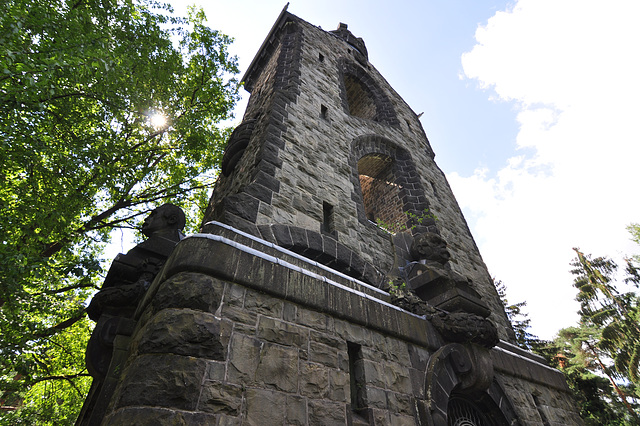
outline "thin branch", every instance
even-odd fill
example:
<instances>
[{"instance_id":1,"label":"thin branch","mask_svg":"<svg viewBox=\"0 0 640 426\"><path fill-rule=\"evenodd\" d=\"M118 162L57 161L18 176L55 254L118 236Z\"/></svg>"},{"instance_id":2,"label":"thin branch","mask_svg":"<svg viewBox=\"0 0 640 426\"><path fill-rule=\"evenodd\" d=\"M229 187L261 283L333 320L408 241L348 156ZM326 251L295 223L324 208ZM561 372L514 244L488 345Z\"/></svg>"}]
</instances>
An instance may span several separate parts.
<instances>
[{"instance_id":1,"label":"thin branch","mask_svg":"<svg viewBox=\"0 0 640 426\"><path fill-rule=\"evenodd\" d=\"M34 334L30 337L37 338L42 338L50 336L70 327L83 318L86 314L84 309L77 314L77 315L62 322L52 327L46 329L40 332Z\"/></svg>"},{"instance_id":2,"label":"thin branch","mask_svg":"<svg viewBox=\"0 0 640 426\"><path fill-rule=\"evenodd\" d=\"M65 380L70 381L68 380L73 379L81 377L90 377L90 373L76 373L78 374L66 375L57 375L41 377L33 380L29 382L33 384L34 384L45 381L54 380Z\"/></svg>"}]
</instances>

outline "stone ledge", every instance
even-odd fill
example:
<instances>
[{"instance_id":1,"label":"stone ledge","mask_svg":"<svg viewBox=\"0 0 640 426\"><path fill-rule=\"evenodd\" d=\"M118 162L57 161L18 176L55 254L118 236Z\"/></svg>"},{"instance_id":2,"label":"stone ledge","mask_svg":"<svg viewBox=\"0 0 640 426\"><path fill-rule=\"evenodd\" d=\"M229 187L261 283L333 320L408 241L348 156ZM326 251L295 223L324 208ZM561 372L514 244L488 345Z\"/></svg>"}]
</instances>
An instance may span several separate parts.
<instances>
[{"instance_id":1,"label":"stone ledge","mask_svg":"<svg viewBox=\"0 0 640 426\"><path fill-rule=\"evenodd\" d=\"M570 392L562 372L533 359L536 355L526 352L519 348L515 347L516 351L512 351L504 349L514 345L506 345L501 341L498 345L491 350L492 361L496 372L500 372L510 376L514 376L529 381L545 385L563 392Z\"/></svg>"},{"instance_id":2,"label":"stone ledge","mask_svg":"<svg viewBox=\"0 0 640 426\"><path fill-rule=\"evenodd\" d=\"M293 238L289 233L294 230L305 232L307 238L315 236L319 237L318 250L323 253L334 262L340 261L340 252L345 250L346 254L341 255L345 264L352 266L352 269L360 271L360 276L376 276L375 281L381 281L382 275L377 271L373 271L373 266L367 264L357 254L338 242L332 237L299 228L286 225L259 225L260 233L265 234L265 238L270 238L274 241L268 241L238 230L226 224L218 222L208 222L203 228L203 232L218 235L248 247L252 248L323 276L327 276L332 280L358 291L362 292L386 302L390 302L389 294L370 284L326 265L323 259L312 259L308 256L289 250L294 245ZM284 241L285 236L275 236L276 233L282 233L289 236L289 242ZM307 248L313 250L313 245L307 241ZM332 250L328 247L333 244ZM366 272L370 268L372 272Z\"/></svg>"},{"instance_id":3,"label":"stone ledge","mask_svg":"<svg viewBox=\"0 0 640 426\"><path fill-rule=\"evenodd\" d=\"M280 256L270 254L218 235L206 234L196 234L179 243L139 307L138 314L151 302L160 284L172 276L183 271L199 272L242 285L309 308L430 348L436 349L442 344L433 326L423 317L418 316L386 302L386 293L323 266L322 275L309 269L284 260L291 254L278 247ZM290 253L300 260L301 256Z\"/></svg>"}]
</instances>

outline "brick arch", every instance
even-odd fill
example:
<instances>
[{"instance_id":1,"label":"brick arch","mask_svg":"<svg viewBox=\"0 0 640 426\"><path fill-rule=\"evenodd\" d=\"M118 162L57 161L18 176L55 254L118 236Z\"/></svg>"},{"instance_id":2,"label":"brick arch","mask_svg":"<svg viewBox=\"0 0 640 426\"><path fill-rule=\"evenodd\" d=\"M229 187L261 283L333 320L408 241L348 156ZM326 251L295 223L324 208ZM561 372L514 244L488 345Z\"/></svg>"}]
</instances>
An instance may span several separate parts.
<instances>
[{"instance_id":1,"label":"brick arch","mask_svg":"<svg viewBox=\"0 0 640 426\"><path fill-rule=\"evenodd\" d=\"M393 162L392 166L394 182L398 187L398 193L404 213L419 216L430 207L421 182L417 174L415 165L409 152L388 139L375 135L363 135L355 139L352 143L349 159L349 164L352 170L351 179L353 186L351 197L356 204L358 218L359 222L367 226L375 226L367 219L364 206L364 200L359 179L358 162L362 158L372 154L376 154L390 158ZM424 220L422 224L418 224L407 216L406 224L413 234L425 232L432 232L439 233L433 219Z\"/></svg>"},{"instance_id":2,"label":"brick arch","mask_svg":"<svg viewBox=\"0 0 640 426\"><path fill-rule=\"evenodd\" d=\"M356 114L356 116L392 126L399 126L399 122L394 108L390 100L371 76L363 67L343 57L339 62L339 73L341 77L340 91L343 110L351 115L348 98L348 85L357 85L362 92L362 97L367 98L371 103L375 110L365 115Z\"/></svg>"}]
</instances>

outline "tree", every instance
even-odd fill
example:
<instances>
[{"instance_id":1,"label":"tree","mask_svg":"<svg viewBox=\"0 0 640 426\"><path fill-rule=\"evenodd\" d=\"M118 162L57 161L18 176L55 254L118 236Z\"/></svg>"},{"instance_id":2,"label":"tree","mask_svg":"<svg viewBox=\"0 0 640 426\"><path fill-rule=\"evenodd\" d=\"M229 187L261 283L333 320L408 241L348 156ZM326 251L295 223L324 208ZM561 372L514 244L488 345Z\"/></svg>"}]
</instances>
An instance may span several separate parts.
<instances>
[{"instance_id":1,"label":"tree","mask_svg":"<svg viewBox=\"0 0 640 426\"><path fill-rule=\"evenodd\" d=\"M640 300L634 291L620 293L612 277L617 269L617 264L609 259L600 257L593 259L574 248L577 254L577 258L573 263L574 269L572 273L576 276L574 285L579 291L576 299L580 302L581 307L579 312L582 320L586 326L598 327L601 331L601 336L596 346L614 361L614 374L620 378L627 379L636 385L640 385L640 378L638 374L640 359L640 313L639 308ZM631 259L626 259L628 276L625 281L638 286L636 269Z\"/></svg>"},{"instance_id":2,"label":"tree","mask_svg":"<svg viewBox=\"0 0 640 426\"><path fill-rule=\"evenodd\" d=\"M605 355L596 346L600 338L600 330L594 327L589 328L585 326L571 327L560 330L557 337L551 341L542 340L530 333L530 320L527 313L523 311L526 302L510 304L506 296L506 285L501 281L494 281L499 295L516 336L516 344L522 348L543 356L552 367L560 369L564 374L579 409L581 417L588 426L613 425L628 425L635 424L635 420L629 412L620 395L626 395L631 390L623 385L618 386L611 376L607 378L593 373L610 374L610 369L605 367L602 359ZM616 393L612 384L619 389Z\"/></svg>"},{"instance_id":3,"label":"tree","mask_svg":"<svg viewBox=\"0 0 640 426\"><path fill-rule=\"evenodd\" d=\"M494 284L504 308L506 314L515 334L515 341L518 346L526 350L533 351L541 345L545 343L536 336L530 333L531 321L527 313L522 310L526 305L526 301L519 302L514 304L510 304L506 296L507 286L500 280L496 281L494 278Z\"/></svg>"},{"instance_id":4,"label":"tree","mask_svg":"<svg viewBox=\"0 0 640 426\"><path fill-rule=\"evenodd\" d=\"M640 397L638 367L640 360L640 314L639 310L640 300L634 291L620 292L614 280L615 273L618 267L614 261L603 257L594 258L583 254L579 249L574 249L577 257L572 264L574 268L571 272L575 275L574 286L579 290L576 298L580 303L580 327L563 330L576 354L580 351L580 358L589 360L587 368L605 375L618 396L628 411L628 415L634 424L640 422L637 412L636 398ZM625 283L634 285L637 289L639 283L637 270L632 259L626 259L627 265Z\"/></svg>"},{"instance_id":5,"label":"tree","mask_svg":"<svg viewBox=\"0 0 640 426\"><path fill-rule=\"evenodd\" d=\"M9 410L0 410L0 421L12 424L72 424L88 386L83 354L91 327L84 313L84 303L101 281L101 251L114 228L135 228L141 216L163 201L202 208L217 171L228 131L215 124L228 118L238 96L237 63L227 50L231 39L205 26L204 12L192 9L186 19L173 17L171 7L148 0L6 0L0 18L0 227L0 401ZM191 224L201 219L193 214Z\"/></svg>"}]
</instances>

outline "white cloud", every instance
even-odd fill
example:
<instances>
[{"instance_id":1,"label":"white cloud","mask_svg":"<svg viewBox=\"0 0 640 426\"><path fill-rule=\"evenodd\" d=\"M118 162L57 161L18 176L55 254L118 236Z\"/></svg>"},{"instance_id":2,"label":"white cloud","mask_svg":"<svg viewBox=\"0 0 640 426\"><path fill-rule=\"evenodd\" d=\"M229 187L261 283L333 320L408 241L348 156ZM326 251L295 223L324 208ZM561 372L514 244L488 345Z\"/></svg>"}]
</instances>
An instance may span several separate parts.
<instances>
[{"instance_id":1,"label":"white cloud","mask_svg":"<svg viewBox=\"0 0 640 426\"><path fill-rule=\"evenodd\" d=\"M617 256L632 249L625 228L628 223L640 221L640 202L636 194L640 175L640 137L637 129L640 118L640 59L637 52L640 29L636 22L640 4L634 1L611 1L606 3L589 1L521 0L509 11L498 13L476 31L476 47L462 56L464 72L501 99L515 102L519 111L517 119L520 127L515 146L520 150L497 172L481 170L466 178L453 173L448 177L462 207L475 220L474 233L490 272L507 283L512 302L527 300L535 332L547 338L560 328L571 325L576 319L575 291L568 270L575 246L595 255Z\"/></svg>"}]
</instances>

